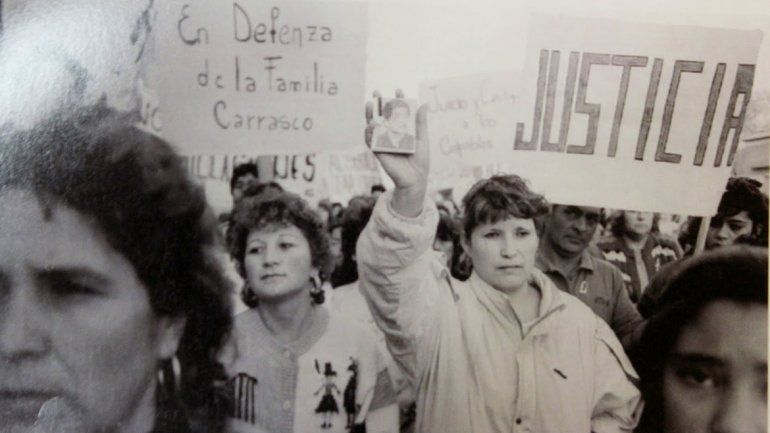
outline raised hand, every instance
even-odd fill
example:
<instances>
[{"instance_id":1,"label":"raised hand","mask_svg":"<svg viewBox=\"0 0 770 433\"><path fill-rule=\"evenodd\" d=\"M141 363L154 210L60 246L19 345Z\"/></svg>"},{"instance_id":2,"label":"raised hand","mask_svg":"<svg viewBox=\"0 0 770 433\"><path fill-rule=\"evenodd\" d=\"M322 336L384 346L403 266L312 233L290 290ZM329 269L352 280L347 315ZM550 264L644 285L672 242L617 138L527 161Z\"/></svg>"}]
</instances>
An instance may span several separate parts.
<instances>
[{"instance_id":1,"label":"raised hand","mask_svg":"<svg viewBox=\"0 0 770 433\"><path fill-rule=\"evenodd\" d=\"M416 115L416 123L415 140L416 150L414 154L397 154L374 152L376 156L382 165L384 170L393 181L396 187L392 204L395 211L404 216L416 216L420 214L427 186L427 181L429 169L429 145L427 137L427 106L422 104ZM377 124L373 119L374 106L370 101L366 106L367 127L365 133L365 138L367 146L371 147L373 131ZM396 90L396 98L404 98L403 92ZM374 92L374 97L378 102L382 96L378 92Z\"/></svg>"}]
</instances>

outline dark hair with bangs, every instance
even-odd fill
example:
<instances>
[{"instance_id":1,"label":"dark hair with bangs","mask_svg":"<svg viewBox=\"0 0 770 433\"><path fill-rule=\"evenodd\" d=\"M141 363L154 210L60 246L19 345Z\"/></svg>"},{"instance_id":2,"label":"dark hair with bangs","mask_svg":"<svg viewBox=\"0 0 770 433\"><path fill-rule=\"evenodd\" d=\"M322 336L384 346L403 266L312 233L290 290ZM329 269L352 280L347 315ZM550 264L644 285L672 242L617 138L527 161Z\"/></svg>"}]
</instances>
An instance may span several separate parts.
<instances>
[{"instance_id":1,"label":"dark hair with bangs","mask_svg":"<svg viewBox=\"0 0 770 433\"><path fill-rule=\"evenodd\" d=\"M535 219L548 213L548 204L544 197L530 190L525 180L516 175L497 175L477 182L466 194L462 201L464 214L462 222L465 239L470 239L472 231L481 224L493 223L511 217L526 219Z\"/></svg>"},{"instance_id":2,"label":"dark hair with bangs","mask_svg":"<svg viewBox=\"0 0 770 433\"><path fill-rule=\"evenodd\" d=\"M293 225L298 228L308 242L310 248L312 265L318 269L320 278L325 281L329 278L332 261L328 235L318 215L301 197L289 192L272 188L267 188L260 194L243 198L234 209L228 234L228 245L231 256L238 264L238 272L246 279L243 267L247 237L251 231L264 229L273 226L285 227ZM249 291L242 293L243 302L250 307L255 307L257 301ZM323 297L314 298L315 303L323 303Z\"/></svg>"},{"instance_id":3,"label":"dark hair with bangs","mask_svg":"<svg viewBox=\"0 0 770 433\"><path fill-rule=\"evenodd\" d=\"M717 216L713 219L713 223L718 223L743 211L747 212L754 225L752 235L766 238L767 234L768 216L768 199L760 189L761 183L753 179L743 177L729 178L724 194L722 196L718 207Z\"/></svg>"}]
</instances>

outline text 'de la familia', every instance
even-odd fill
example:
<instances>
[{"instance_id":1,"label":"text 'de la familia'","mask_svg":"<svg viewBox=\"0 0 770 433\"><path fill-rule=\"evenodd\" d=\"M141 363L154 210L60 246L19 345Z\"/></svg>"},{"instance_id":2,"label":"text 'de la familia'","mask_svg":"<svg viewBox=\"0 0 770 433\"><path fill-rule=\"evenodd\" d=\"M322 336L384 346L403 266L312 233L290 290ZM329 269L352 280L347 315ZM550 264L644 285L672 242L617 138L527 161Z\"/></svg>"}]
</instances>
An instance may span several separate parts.
<instances>
[{"instance_id":1,"label":"text 'de la familia'","mask_svg":"<svg viewBox=\"0 0 770 433\"><path fill-rule=\"evenodd\" d=\"M195 151L223 152L242 151L265 153L295 153L339 149L353 145L363 126L360 113L364 87L366 32L366 5L354 2L313 2L240 0L231 2L175 1L173 6L164 6L163 24L170 41L158 43L163 47L159 51L164 63L160 89L163 109L164 133L171 141Z\"/></svg>"}]
</instances>

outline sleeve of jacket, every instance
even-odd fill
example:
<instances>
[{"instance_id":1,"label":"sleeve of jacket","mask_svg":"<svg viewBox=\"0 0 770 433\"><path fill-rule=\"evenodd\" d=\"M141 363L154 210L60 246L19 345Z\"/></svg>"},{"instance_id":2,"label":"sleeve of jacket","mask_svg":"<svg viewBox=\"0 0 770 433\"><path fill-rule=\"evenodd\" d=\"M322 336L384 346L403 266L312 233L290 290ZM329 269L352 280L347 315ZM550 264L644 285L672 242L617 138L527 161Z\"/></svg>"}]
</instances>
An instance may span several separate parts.
<instances>
[{"instance_id":1,"label":"sleeve of jacket","mask_svg":"<svg viewBox=\"0 0 770 433\"><path fill-rule=\"evenodd\" d=\"M398 407L396 401L396 395L386 367L384 358L376 343L376 337L368 332L364 332L365 338L361 338L357 345L359 349L358 362L358 379L356 389L356 401L358 413L355 421L356 425L365 422L367 431L386 433L398 433Z\"/></svg>"},{"instance_id":2,"label":"sleeve of jacket","mask_svg":"<svg viewBox=\"0 0 770 433\"><path fill-rule=\"evenodd\" d=\"M638 376L614 334L603 321L598 320L595 342L594 391L594 405L592 415L592 433L606 433L631 432L637 426L643 407L641 394L636 385L638 381Z\"/></svg>"},{"instance_id":3,"label":"sleeve of jacket","mask_svg":"<svg viewBox=\"0 0 770 433\"><path fill-rule=\"evenodd\" d=\"M388 349L399 368L412 386L416 388L420 373L428 363L438 335L439 298L442 279L434 262L438 259L431 249L438 220L438 213L434 203L427 198L420 216L413 218L407 218L399 215L389 206L392 196L389 192L382 195L377 203L367 226L360 236L357 244L356 257L359 269L359 285L377 325L385 334Z\"/></svg>"},{"instance_id":4,"label":"sleeve of jacket","mask_svg":"<svg viewBox=\"0 0 770 433\"><path fill-rule=\"evenodd\" d=\"M614 293L614 307L610 326L621 342L624 348L628 349L636 343L640 337L643 328L644 320L638 311L636 307L631 301L622 276L619 270L613 266L611 279L612 289L612 293Z\"/></svg>"}]
</instances>

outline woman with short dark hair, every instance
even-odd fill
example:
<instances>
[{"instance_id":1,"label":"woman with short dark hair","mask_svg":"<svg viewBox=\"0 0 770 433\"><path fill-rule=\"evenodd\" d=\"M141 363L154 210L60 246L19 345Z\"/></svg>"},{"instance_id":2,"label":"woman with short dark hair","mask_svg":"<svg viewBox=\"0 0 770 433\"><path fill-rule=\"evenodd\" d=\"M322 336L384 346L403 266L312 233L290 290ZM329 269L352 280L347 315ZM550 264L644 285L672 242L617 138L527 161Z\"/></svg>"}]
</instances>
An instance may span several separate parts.
<instances>
[{"instance_id":1,"label":"woman with short dark hair","mask_svg":"<svg viewBox=\"0 0 770 433\"><path fill-rule=\"evenodd\" d=\"M428 166L425 106L417 114L417 149L415 155L376 154L396 188L380 197L368 225L360 237L357 252L360 286L379 327L384 331L388 347L417 397L416 431L425 432L610 432L630 431L635 426L641 402L639 392L632 383L635 373L610 327L579 300L560 290L534 266L538 240L535 219L548 211L546 199L530 190L523 179L514 175L500 175L479 181L463 198L463 248L473 264L473 271L468 281L453 280L439 255L431 251L438 219L435 203L426 197ZM369 125L366 136L369 141L374 124Z\"/></svg>"}]
</instances>

